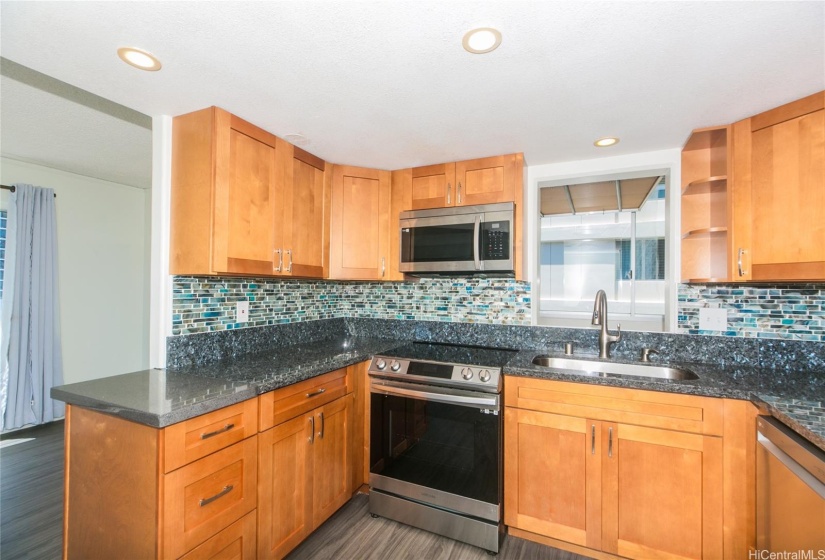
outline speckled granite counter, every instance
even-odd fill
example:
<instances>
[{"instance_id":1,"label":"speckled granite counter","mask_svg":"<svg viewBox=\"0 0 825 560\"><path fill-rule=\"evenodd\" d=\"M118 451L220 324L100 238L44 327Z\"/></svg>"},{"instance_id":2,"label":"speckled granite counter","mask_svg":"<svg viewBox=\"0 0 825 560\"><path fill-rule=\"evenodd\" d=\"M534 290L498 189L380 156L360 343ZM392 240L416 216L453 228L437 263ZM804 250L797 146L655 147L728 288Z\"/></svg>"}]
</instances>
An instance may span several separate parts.
<instances>
[{"instance_id":1,"label":"speckled granite counter","mask_svg":"<svg viewBox=\"0 0 825 560\"><path fill-rule=\"evenodd\" d=\"M163 427L231 405L269 391L369 359L372 355L399 345L398 340L341 337L304 344L296 344L257 354L249 354L204 365L142 371L56 387L51 390L52 398L117 416L154 427Z\"/></svg>"},{"instance_id":2,"label":"speckled granite counter","mask_svg":"<svg viewBox=\"0 0 825 560\"><path fill-rule=\"evenodd\" d=\"M794 369L782 370L734 365L714 365L695 363L683 363L677 364L693 371L700 377L696 380L682 381L637 377L617 376L583 376L534 365L531 360L538 353L534 350L519 351L505 368L505 374L556 380L704 396L749 400L760 406L763 412L770 414L825 451L825 371L818 375ZM577 358L596 360L596 356L579 354ZM630 360L616 359L611 361L634 363ZM559 357L564 354L548 354Z\"/></svg>"},{"instance_id":3,"label":"speckled granite counter","mask_svg":"<svg viewBox=\"0 0 825 560\"><path fill-rule=\"evenodd\" d=\"M53 388L52 397L69 403L95 409L155 427L164 427L309 378L363 361L411 340L450 341L457 343L528 348L517 353L504 369L505 374L705 396L751 400L825 451L825 367L820 367L820 356L814 356L814 370L798 367L806 358L799 345L772 343L771 352L782 350L780 367L754 367L743 363L752 350L751 342L733 341L720 354L729 358L717 364L685 363L688 350L707 340L701 349L716 348L726 341L711 340L718 337L687 337L683 335L660 335L651 343L651 334L629 333L622 352L616 352L615 361L634 363L635 346L644 344L659 348L665 363L682 365L698 373L699 380L673 381L635 377L593 377L576 375L533 365L531 359L548 345L556 347L558 342L540 338L542 330L528 327L499 327L417 323L399 322L405 330L379 328L392 322L376 321L348 326L349 334L301 344L296 342L308 332L295 332L286 345L271 347L265 351L232 356L227 350L231 345L209 349L215 338L206 337L175 343L187 349L176 358L174 368L139 372ZM585 344L594 334L589 330L569 330ZM195 363L202 351L222 358L199 365ZM711 359L711 353L697 351L692 354L700 359ZM233 346L246 340L231 332ZM572 333L552 331L560 341ZM592 359L586 348L576 356ZM730 353L731 344L742 349L739 353ZM312 332L322 332L318 324ZM335 324L333 332L344 326Z\"/></svg>"}]
</instances>

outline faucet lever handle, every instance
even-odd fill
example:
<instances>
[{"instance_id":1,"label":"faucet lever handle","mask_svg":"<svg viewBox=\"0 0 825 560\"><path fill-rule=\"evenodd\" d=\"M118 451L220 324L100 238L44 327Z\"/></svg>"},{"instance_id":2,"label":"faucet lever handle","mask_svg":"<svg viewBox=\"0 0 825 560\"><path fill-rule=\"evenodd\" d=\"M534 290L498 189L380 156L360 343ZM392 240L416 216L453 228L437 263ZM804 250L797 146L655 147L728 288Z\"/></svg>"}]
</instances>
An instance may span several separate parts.
<instances>
[{"instance_id":1,"label":"faucet lever handle","mask_svg":"<svg viewBox=\"0 0 825 560\"><path fill-rule=\"evenodd\" d=\"M641 352L640 360L643 362L649 362L650 360L650 355L656 354L660 354L657 350L650 348L642 348Z\"/></svg>"}]
</instances>

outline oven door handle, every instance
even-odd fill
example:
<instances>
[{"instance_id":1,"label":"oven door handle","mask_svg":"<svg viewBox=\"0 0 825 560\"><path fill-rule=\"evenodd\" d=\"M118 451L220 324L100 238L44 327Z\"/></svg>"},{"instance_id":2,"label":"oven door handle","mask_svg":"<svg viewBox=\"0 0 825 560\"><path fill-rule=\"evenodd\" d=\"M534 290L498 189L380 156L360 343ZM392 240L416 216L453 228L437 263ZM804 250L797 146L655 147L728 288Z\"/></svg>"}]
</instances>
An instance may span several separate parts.
<instances>
[{"instance_id":1,"label":"oven door handle","mask_svg":"<svg viewBox=\"0 0 825 560\"><path fill-rule=\"evenodd\" d=\"M453 404L473 407L478 406L496 410L499 408L499 400L498 395L483 396L471 396L415 390L400 387L383 383L379 385L375 384L371 384L371 392L388 395L407 397L424 400L449 404Z\"/></svg>"}]
</instances>

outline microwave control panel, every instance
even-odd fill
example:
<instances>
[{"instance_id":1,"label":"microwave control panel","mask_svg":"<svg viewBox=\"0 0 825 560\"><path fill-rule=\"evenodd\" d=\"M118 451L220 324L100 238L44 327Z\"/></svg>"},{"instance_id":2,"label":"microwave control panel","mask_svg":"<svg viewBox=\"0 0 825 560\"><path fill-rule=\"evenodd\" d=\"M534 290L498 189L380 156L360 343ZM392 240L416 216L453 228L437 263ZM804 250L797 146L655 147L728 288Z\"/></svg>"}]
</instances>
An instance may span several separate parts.
<instances>
[{"instance_id":1,"label":"microwave control panel","mask_svg":"<svg viewBox=\"0 0 825 560\"><path fill-rule=\"evenodd\" d=\"M510 257L510 221L494 221L481 223L481 260L508 260Z\"/></svg>"}]
</instances>

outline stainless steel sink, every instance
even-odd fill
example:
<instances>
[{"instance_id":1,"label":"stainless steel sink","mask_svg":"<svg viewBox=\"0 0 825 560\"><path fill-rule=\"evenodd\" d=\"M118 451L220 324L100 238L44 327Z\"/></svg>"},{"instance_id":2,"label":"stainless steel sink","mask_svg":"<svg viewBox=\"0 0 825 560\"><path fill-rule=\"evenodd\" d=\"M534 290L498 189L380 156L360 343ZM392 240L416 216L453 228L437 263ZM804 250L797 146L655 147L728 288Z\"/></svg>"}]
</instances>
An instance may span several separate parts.
<instances>
[{"instance_id":1,"label":"stainless steel sink","mask_svg":"<svg viewBox=\"0 0 825 560\"><path fill-rule=\"evenodd\" d=\"M695 380L699 377L690 370L638 363L640 364L617 363L554 357L543 355L539 355L532 360L533 364L559 370L577 375L594 376L616 375L635 376L674 380Z\"/></svg>"}]
</instances>

